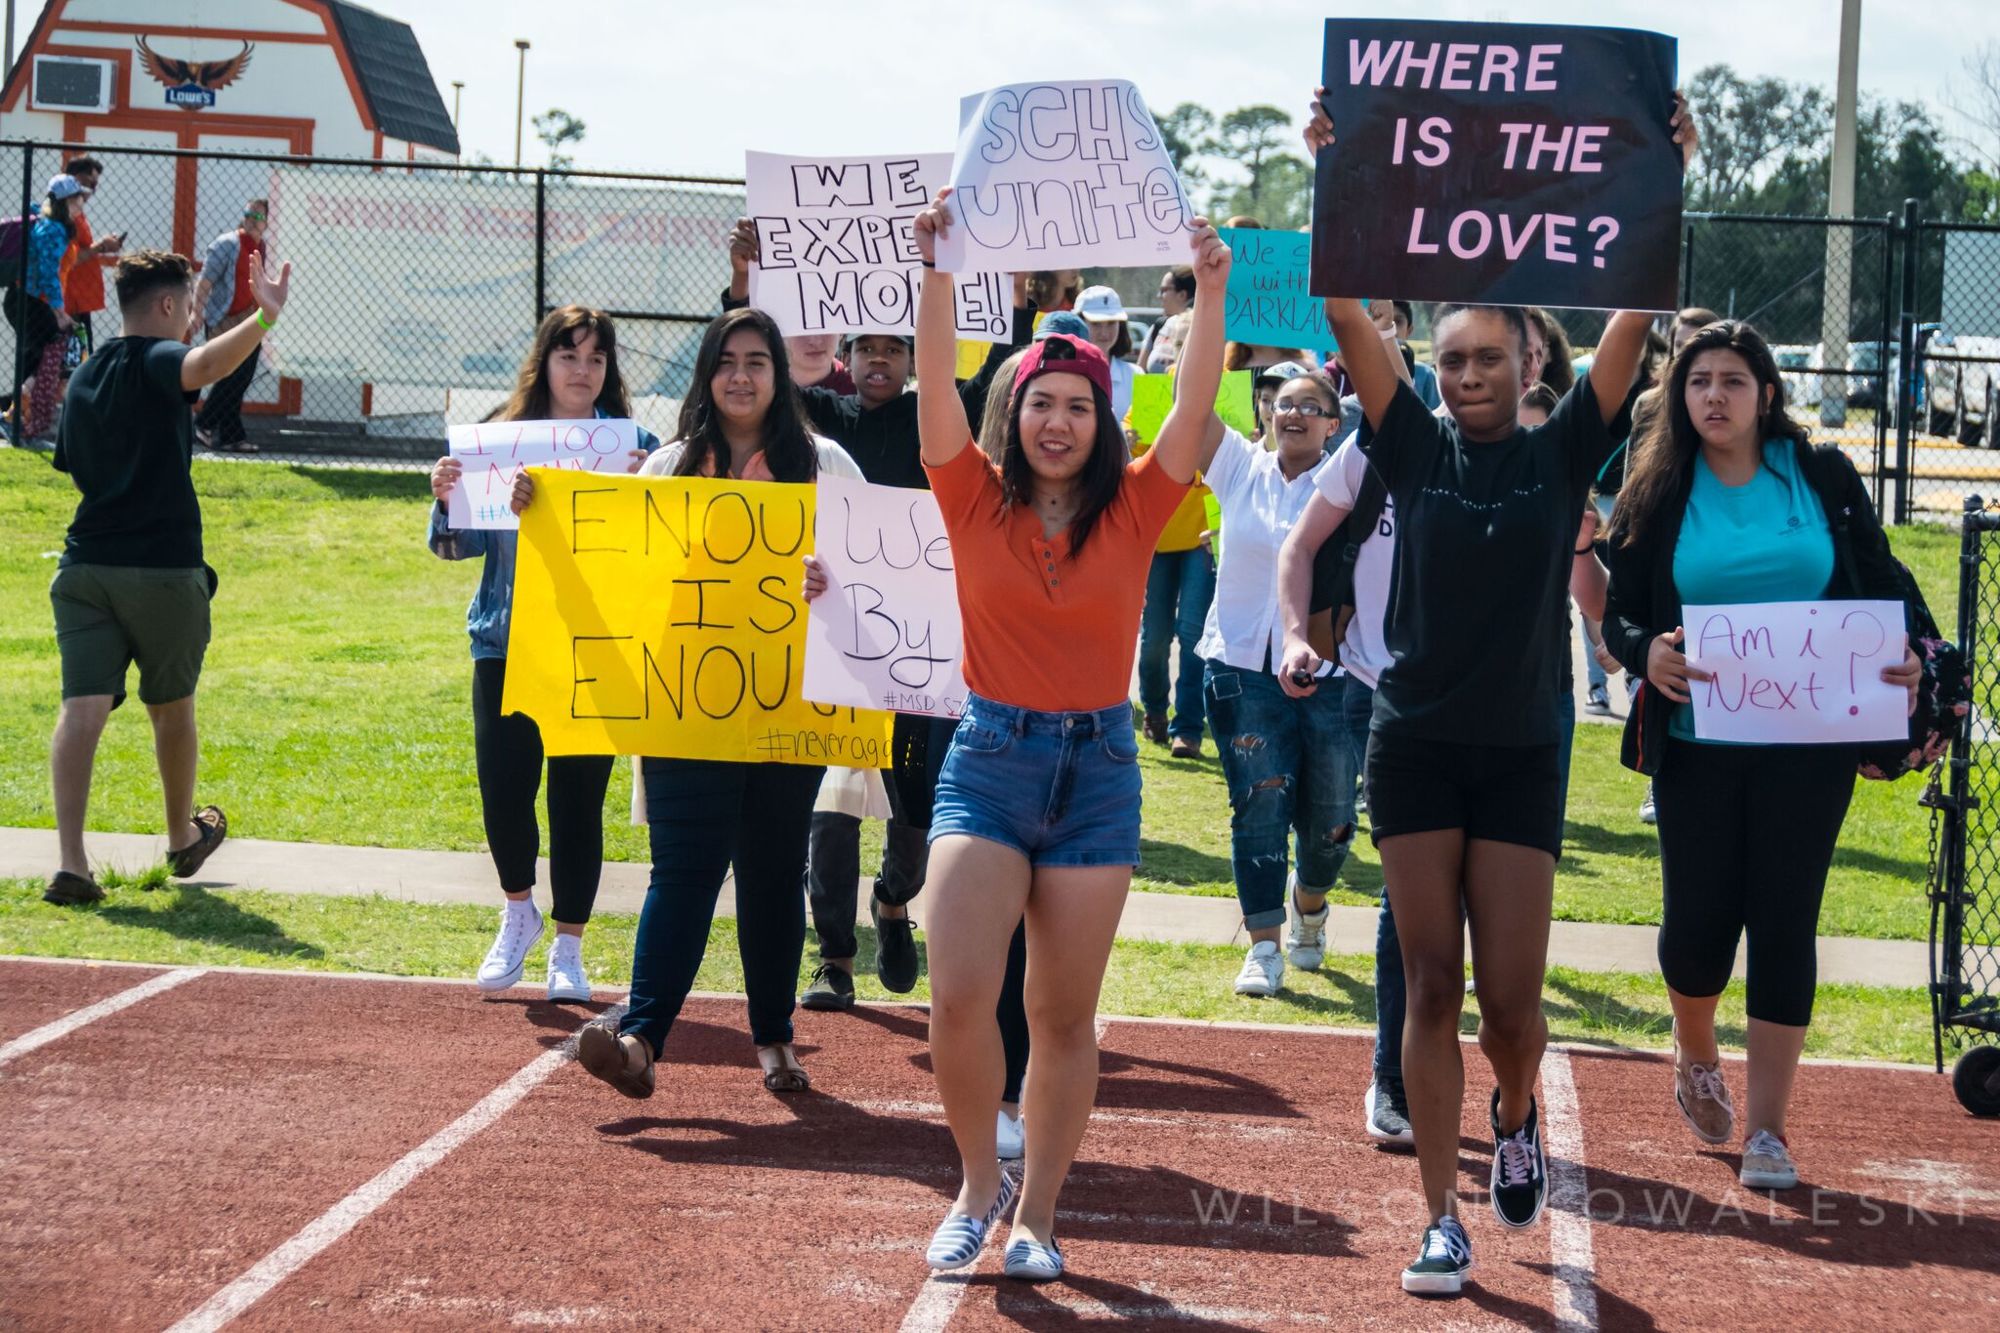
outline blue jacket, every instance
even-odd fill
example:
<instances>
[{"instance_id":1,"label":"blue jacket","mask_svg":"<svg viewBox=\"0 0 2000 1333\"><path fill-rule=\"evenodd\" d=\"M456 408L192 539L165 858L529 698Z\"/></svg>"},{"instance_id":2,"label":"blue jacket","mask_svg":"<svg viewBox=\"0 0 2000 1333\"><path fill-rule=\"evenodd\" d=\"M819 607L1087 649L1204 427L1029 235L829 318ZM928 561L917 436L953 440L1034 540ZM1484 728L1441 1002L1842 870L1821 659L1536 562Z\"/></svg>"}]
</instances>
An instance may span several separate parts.
<instances>
[{"instance_id":1,"label":"blue jacket","mask_svg":"<svg viewBox=\"0 0 2000 1333\"><path fill-rule=\"evenodd\" d=\"M26 283L27 293L45 302L54 310L63 310L64 303L60 273L61 260L71 241L71 234L60 222L45 216L34 220L28 239L28 269Z\"/></svg>"},{"instance_id":2,"label":"blue jacket","mask_svg":"<svg viewBox=\"0 0 2000 1333\"><path fill-rule=\"evenodd\" d=\"M466 613L473 660L506 659L509 639L517 537L515 530L450 529L445 503L435 500L429 514L428 544L436 555L449 561L485 557L480 580ZM643 427L637 427L639 447L649 453L660 446L658 438ZM595 415L601 420L610 415L599 409Z\"/></svg>"}]
</instances>

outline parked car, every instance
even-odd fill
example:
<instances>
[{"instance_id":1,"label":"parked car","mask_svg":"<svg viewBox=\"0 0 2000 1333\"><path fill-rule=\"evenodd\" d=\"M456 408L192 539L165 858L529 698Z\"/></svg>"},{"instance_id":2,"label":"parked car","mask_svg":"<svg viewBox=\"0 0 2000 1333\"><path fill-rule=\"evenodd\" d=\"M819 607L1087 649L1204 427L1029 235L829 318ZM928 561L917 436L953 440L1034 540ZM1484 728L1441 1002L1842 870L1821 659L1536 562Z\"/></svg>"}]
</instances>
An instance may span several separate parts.
<instances>
[{"instance_id":1,"label":"parked car","mask_svg":"<svg viewBox=\"0 0 2000 1333\"><path fill-rule=\"evenodd\" d=\"M2000 338L1952 334L1942 329L1931 338L1926 354L1929 382L1928 405L1930 433L1953 438L1965 446L2000 447L1993 428L2000 415Z\"/></svg>"}]
</instances>

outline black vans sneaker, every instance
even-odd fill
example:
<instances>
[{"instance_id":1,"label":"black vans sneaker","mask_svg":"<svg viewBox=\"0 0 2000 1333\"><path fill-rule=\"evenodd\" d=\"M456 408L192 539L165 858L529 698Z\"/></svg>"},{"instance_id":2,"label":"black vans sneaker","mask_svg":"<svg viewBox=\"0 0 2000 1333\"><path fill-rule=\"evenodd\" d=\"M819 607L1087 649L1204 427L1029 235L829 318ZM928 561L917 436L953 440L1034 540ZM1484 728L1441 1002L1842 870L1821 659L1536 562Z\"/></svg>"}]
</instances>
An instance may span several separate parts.
<instances>
[{"instance_id":1,"label":"black vans sneaker","mask_svg":"<svg viewBox=\"0 0 2000 1333\"><path fill-rule=\"evenodd\" d=\"M1456 1295L1461 1292L1466 1274L1473 1268L1473 1261L1468 1237L1456 1216L1447 1215L1425 1228L1418 1258L1403 1270L1401 1282L1404 1291L1415 1294Z\"/></svg>"},{"instance_id":2,"label":"black vans sneaker","mask_svg":"<svg viewBox=\"0 0 2000 1333\"><path fill-rule=\"evenodd\" d=\"M1494 1090L1490 1115L1496 1141L1490 1178L1491 1201L1494 1213L1502 1224L1516 1229L1531 1226L1541 1217L1547 1194L1546 1160L1539 1133L1538 1105L1532 1097L1526 1120L1514 1134L1502 1136L1498 1123L1499 1090Z\"/></svg>"}]
</instances>

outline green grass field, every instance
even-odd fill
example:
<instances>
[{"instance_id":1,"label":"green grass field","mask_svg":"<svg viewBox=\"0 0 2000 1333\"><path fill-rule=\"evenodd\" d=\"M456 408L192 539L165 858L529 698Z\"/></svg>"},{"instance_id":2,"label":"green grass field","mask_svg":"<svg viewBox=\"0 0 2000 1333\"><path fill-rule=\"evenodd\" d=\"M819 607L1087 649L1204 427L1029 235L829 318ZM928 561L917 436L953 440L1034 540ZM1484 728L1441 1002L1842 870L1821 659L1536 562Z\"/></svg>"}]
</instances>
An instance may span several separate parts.
<instances>
[{"instance_id":1,"label":"green grass field","mask_svg":"<svg viewBox=\"0 0 2000 1333\"><path fill-rule=\"evenodd\" d=\"M0 879L0 953L197 965L222 965L468 978L490 942L495 913L487 907L418 905L388 900L169 887L151 893L117 880L106 903L86 908L57 908L40 902L38 882ZM1242 957L1236 948L1121 941L1114 948L1099 1008L1110 1014L1373 1028L1375 1023L1372 956L1335 956L1316 973L1287 972L1284 989L1268 1001L1236 997L1229 988ZM1670 1046L1670 1016L1663 985L1657 977L1554 969L1548 975L1544 1005L1554 1040L1663 1050ZM1927 1000L1921 991L1822 985L1807 1048L1810 1055L1919 1063L1930 1059ZM594 982L624 985L636 918L600 913L586 936L586 961ZM742 990L733 919L716 921L696 987L716 991ZM1741 1050L1745 1023L1741 982L1723 998L1717 1028L1724 1045ZM890 998L872 978L873 935L863 926L858 990L864 1001ZM542 978L542 947L529 960L527 978L534 985ZM1468 995L1464 1031L1474 1031L1478 1004ZM927 1000L927 984L921 982L909 999Z\"/></svg>"},{"instance_id":2,"label":"green grass field","mask_svg":"<svg viewBox=\"0 0 2000 1333\"><path fill-rule=\"evenodd\" d=\"M422 475L200 461L195 474L205 513L209 561L221 572L213 641L201 690L202 800L226 807L235 836L474 851L484 845L471 759L470 670L462 619L478 566L436 560L423 543L427 494ZM0 795L0 825L51 826L45 751L58 700L58 668L46 594L74 494L43 456L0 449ZM1657 922L1659 889L1655 834L1635 819L1643 781L1617 766L1615 729L1582 725L1576 742L1568 850L1557 881L1556 915L1578 921ZM1920 779L1861 784L1828 888L1821 933L1916 939L1924 933L1928 815L1916 807ZM1211 746L1208 760L1176 762L1148 745L1142 758L1147 785L1141 890L1232 896L1227 801ZM99 755L90 824L94 829L152 831L161 820L148 729L136 703L114 717ZM1923 580L1939 620L1949 624L1955 587L1956 534L1914 527L1894 533L1898 550ZM644 831L628 826L626 787L615 780L607 801L607 854L621 860L645 859ZM1342 901L1365 902L1380 888L1378 864L1363 835L1346 868ZM870 825L864 856L874 857L880 829Z\"/></svg>"}]
</instances>

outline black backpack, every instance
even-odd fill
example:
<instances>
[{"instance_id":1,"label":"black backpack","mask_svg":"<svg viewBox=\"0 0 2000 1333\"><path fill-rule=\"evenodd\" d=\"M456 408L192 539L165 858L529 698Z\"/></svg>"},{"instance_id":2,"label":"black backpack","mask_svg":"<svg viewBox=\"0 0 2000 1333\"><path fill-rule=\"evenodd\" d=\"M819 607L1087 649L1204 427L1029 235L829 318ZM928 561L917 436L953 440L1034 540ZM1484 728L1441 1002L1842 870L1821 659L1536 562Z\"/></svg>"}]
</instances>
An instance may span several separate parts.
<instances>
[{"instance_id":1,"label":"black backpack","mask_svg":"<svg viewBox=\"0 0 2000 1333\"><path fill-rule=\"evenodd\" d=\"M1912 572L1900 560L1892 560L1900 587L1893 595L1906 603L1910 645L1923 665L1908 742L1876 742L1863 747L1857 770L1863 778L1889 781L1930 766L1943 756L1969 713L1972 690L1970 669L1961 649L1942 636ZM1850 490L1841 485L1841 465L1848 462L1837 446L1826 445L1810 450L1811 480L1830 523L1837 561L1855 593L1864 593L1852 550Z\"/></svg>"},{"instance_id":2,"label":"black backpack","mask_svg":"<svg viewBox=\"0 0 2000 1333\"><path fill-rule=\"evenodd\" d=\"M1377 470L1370 464L1350 513L1320 547L1314 558L1309 613L1314 613L1354 606L1354 572L1361 546L1379 530L1388 499L1386 486Z\"/></svg>"}]
</instances>

